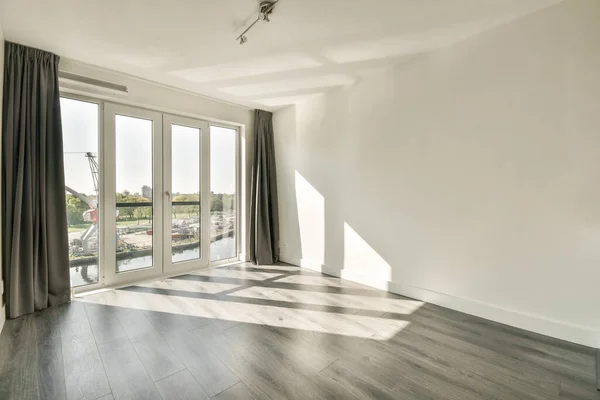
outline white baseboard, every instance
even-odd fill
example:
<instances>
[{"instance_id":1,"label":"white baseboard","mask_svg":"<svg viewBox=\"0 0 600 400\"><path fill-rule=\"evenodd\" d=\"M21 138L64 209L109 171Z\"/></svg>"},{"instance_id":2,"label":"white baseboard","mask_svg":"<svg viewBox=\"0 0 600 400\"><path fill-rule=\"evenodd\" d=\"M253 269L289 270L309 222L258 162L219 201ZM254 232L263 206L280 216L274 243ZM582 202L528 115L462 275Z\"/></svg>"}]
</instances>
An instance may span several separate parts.
<instances>
[{"instance_id":1,"label":"white baseboard","mask_svg":"<svg viewBox=\"0 0 600 400\"><path fill-rule=\"evenodd\" d=\"M321 262L298 258L286 256L287 255L280 254L280 261L297 266L308 269L316 271L321 272L322 266L323 266Z\"/></svg>"},{"instance_id":2,"label":"white baseboard","mask_svg":"<svg viewBox=\"0 0 600 400\"><path fill-rule=\"evenodd\" d=\"M287 256L287 255L280 253L280 254L279 258L281 262L283 262L296 266L301 266L301 259Z\"/></svg>"},{"instance_id":3,"label":"white baseboard","mask_svg":"<svg viewBox=\"0 0 600 400\"><path fill-rule=\"evenodd\" d=\"M475 300L458 297L421 288L380 279L367 277L348 270L339 269L308 260L286 257L282 257L282 261L305 268L341 278L368 286L447 308L540 334L594 348L600 348L600 331L583 326L568 323L504 308Z\"/></svg>"}]
</instances>

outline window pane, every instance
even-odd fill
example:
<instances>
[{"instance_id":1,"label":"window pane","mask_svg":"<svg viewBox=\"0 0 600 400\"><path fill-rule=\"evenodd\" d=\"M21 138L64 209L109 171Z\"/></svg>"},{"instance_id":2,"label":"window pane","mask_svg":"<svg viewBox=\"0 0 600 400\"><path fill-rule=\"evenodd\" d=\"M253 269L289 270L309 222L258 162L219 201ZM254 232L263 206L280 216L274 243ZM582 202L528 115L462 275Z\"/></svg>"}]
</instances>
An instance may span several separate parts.
<instances>
[{"instance_id":1,"label":"window pane","mask_svg":"<svg viewBox=\"0 0 600 400\"><path fill-rule=\"evenodd\" d=\"M116 208L117 212L116 231L117 242L116 267L119 272L152 267L153 246L153 191L152 187L153 183L152 135L153 127L152 121L128 116L115 115L116 169Z\"/></svg>"},{"instance_id":2,"label":"window pane","mask_svg":"<svg viewBox=\"0 0 600 400\"><path fill-rule=\"evenodd\" d=\"M74 287L98 283L99 214L98 205L99 192L98 181L98 162L99 108L97 104L65 98L60 98L62 120L67 213L69 244L69 252L71 284Z\"/></svg>"},{"instance_id":3,"label":"window pane","mask_svg":"<svg viewBox=\"0 0 600 400\"><path fill-rule=\"evenodd\" d=\"M201 255L200 250L201 225L200 212L200 130L196 128L172 125L172 237L172 263L178 262L199 259Z\"/></svg>"},{"instance_id":4,"label":"window pane","mask_svg":"<svg viewBox=\"0 0 600 400\"><path fill-rule=\"evenodd\" d=\"M210 257L211 261L216 261L236 257L237 253L236 234L236 201L236 144L237 130L217 127L211 127L210 134L210 177L211 197L210 201L211 219L211 234Z\"/></svg>"}]
</instances>

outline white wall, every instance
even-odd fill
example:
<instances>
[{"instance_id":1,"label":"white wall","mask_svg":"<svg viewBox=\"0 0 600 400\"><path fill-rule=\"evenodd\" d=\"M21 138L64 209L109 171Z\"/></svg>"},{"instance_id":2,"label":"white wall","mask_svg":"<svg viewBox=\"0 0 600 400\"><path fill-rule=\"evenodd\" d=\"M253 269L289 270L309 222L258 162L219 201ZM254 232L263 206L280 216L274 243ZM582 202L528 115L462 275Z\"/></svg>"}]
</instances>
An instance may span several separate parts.
<instances>
[{"instance_id":1,"label":"white wall","mask_svg":"<svg viewBox=\"0 0 600 400\"><path fill-rule=\"evenodd\" d=\"M280 201L282 259L505 323L587 345L600 347L600 28L600 0L568 0L563 3L458 44L420 56L410 62L393 68L367 73L359 84L275 113L275 125Z\"/></svg>"},{"instance_id":2,"label":"white wall","mask_svg":"<svg viewBox=\"0 0 600 400\"><path fill-rule=\"evenodd\" d=\"M254 111L244 107L208 98L124 74L78 62L70 59L62 58L60 62L60 70L77 74L88 77L107 81L127 86L128 94L112 93L105 91L83 92L81 87L75 90L76 94L87 95L115 102L154 109L164 112L193 117L199 117L218 122L231 123L244 126L242 133L242 147L245 151L242 156L246 172L242 171L242 182L245 182L245 191L239 194L241 198L241 204L245 204L244 214L248 216L249 208L249 202L245 201L245 197L250 190L250 174L252 163L252 147L254 123ZM244 228L246 232L242 245L242 257L247 257L248 252L246 240L248 227L248 223Z\"/></svg>"},{"instance_id":3,"label":"white wall","mask_svg":"<svg viewBox=\"0 0 600 400\"><path fill-rule=\"evenodd\" d=\"M3 87L4 65L4 38L2 28L0 25L0 95L0 132L2 131L3 97ZM5 321L5 312L3 292L4 292L4 284L2 278L2 262L0 261L0 326L0 331L1 331ZM2 232L0 232L0 260L2 259ZM2 152L0 150L0 165L2 164L2 160L1 156ZM0 196L0 211L2 208L2 200ZM0 188L2 183L2 178L0 173ZM0 216L0 227L1 225L1 214Z\"/></svg>"}]
</instances>

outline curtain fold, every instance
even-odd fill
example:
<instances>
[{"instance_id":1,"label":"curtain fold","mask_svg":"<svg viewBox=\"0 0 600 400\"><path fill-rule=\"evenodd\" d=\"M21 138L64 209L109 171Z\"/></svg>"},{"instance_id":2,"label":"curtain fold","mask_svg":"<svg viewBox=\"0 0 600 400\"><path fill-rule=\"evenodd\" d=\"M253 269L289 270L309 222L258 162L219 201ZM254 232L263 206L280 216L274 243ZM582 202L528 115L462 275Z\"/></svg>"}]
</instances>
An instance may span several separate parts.
<instances>
[{"instance_id":1,"label":"curtain fold","mask_svg":"<svg viewBox=\"0 0 600 400\"><path fill-rule=\"evenodd\" d=\"M3 248L2 257L8 319L70 301L69 255L65 197L62 134L58 78L58 56L47 52L13 43L5 42L2 142L2 214Z\"/></svg>"},{"instance_id":2,"label":"curtain fold","mask_svg":"<svg viewBox=\"0 0 600 400\"><path fill-rule=\"evenodd\" d=\"M249 223L250 227L249 242L249 253L252 263L259 265L273 264L279 260L279 231L277 185L274 146L274 137L272 119L272 113L260 110L255 110L255 130L254 156L251 180L251 192L250 201L251 205Z\"/></svg>"}]
</instances>

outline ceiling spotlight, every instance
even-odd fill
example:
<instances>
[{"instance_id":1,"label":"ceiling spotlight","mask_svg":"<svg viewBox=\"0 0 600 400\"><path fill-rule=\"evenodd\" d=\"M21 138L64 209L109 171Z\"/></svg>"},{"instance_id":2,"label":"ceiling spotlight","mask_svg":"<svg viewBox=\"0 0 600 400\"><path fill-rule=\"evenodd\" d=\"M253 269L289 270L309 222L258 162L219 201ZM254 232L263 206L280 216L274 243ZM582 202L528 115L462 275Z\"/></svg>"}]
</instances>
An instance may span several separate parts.
<instances>
[{"instance_id":1,"label":"ceiling spotlight","mask_svg":"<svg viewBox=\"0 0 600 400\"><path fill-rule=\"evenodd\" d=\"M241 35L237 37L237 41L238 39L242 45L247 42L247 37L244 35L259 21L271 22L269 16L273 11L275 4L280 0L265 0L260 3L260 7L259 12L257 18Z\"/></svg>"}]
</instances>

